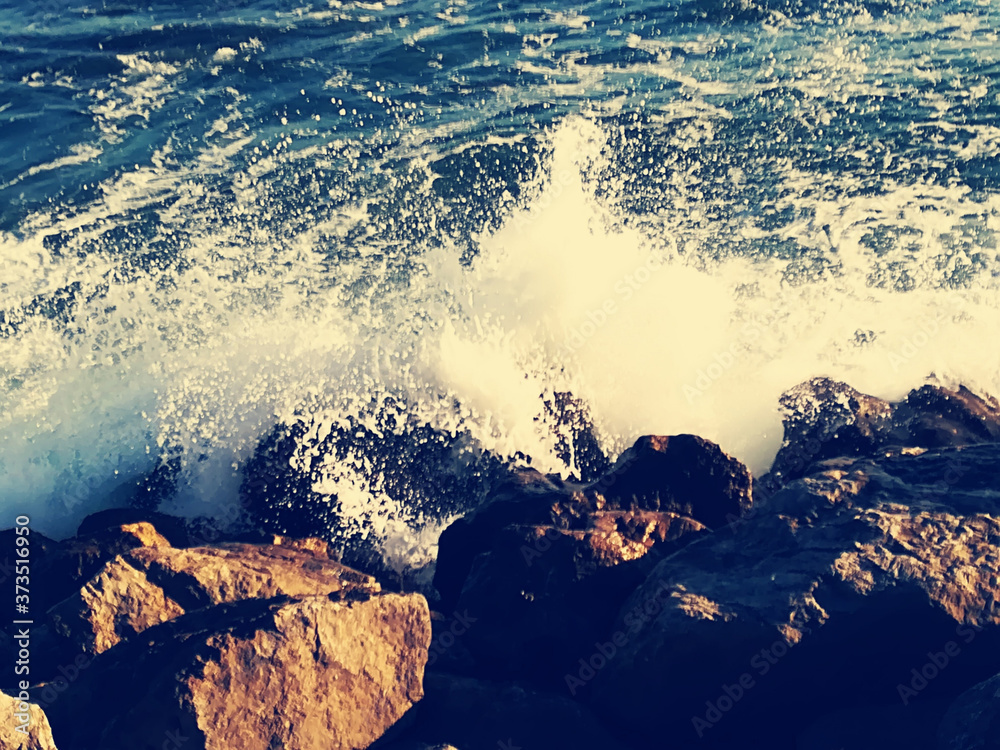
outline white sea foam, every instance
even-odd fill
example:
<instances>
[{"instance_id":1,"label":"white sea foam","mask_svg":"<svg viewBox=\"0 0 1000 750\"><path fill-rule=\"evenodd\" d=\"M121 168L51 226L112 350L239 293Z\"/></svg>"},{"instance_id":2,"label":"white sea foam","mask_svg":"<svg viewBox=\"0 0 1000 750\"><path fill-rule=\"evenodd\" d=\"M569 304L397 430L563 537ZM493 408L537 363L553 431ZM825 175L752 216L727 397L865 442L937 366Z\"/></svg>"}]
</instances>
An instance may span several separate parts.
<instances>
[{"instance_id":1,"label":"white sea foam","mask_svg":"<svg viewBox=\"0 0 1000 750\"><path fill-rule=\"evenodd\" d=\"M308 155L276 149L233 178L224 204L205 180L233 155L205 145L214 157L181 165L165 152L159 166L127 173L101 186L103 199L77 215L35 216L22 239L2 238L3 297L27 306L31 299L75 283L83 290L70 322L29 315L0 344L0 493L6 510L31 507L38 530L60 536L169 451L183 457L182 490L166 509L193 515L235 507L242 464L273 425L309 413L318 426L344 419L379 394L403 394L420 417L446 431L463 431L499 454L528 453L542 469L563 470L544 422L541 393L568 389L589 403L608 451L618 452L641 434L692 432L709 437L762 473L782 437L776 403L781 391L813 375L830 375L876 395L896 398L930 378L1000 393L1000 351L986 346L1000 329L995 250L960 241L964 217L976 214L995 227L1000 204L971 202L961 190L915 185L876 198L844 198L816 189L816 177L786 171L787 192L812 209L814 218L794 222L782 230L808 247L836 246L828 261L839 270L807 280L788 277L788 261L739 259L707 262L691 242L711 250L712 227L694 224L686 211L662 212L639 227L624 220L602 126L576 117L549 134L552 156L501 228L478 237L479 255L465 266L447 240L407 271L407 283L390 281L401 272L368 222L368 201L349 204L292 235L260 225L252 242L241 225L257 217L269 175L295 158L350 162L353 147L340 142ZM435 538L407 508L394 507L362 463L338 463L311 456L320 471L313 490L338 496L345 511L390 545L393 565L426 558ZM162 231L185 229L184 262L117 280L112 256L68 252L111 228L105 217L155 203L166 194L180 197L161 213ZM865 235L882 223L919 229L920 253L901 246L878 258L864 243ZM914 287L904 292L872 282L888 259L907 265ZM945 283L979 252L987 266L958 289ZM356 254L331 259L326 245L369 231ZM67 252L53 253L41 239L68 227L77 227ZM437 218L403 213L398 220L433 222ZM684 233L686 252L679 252L675 238Z\"/></svg>"}]
</instances>

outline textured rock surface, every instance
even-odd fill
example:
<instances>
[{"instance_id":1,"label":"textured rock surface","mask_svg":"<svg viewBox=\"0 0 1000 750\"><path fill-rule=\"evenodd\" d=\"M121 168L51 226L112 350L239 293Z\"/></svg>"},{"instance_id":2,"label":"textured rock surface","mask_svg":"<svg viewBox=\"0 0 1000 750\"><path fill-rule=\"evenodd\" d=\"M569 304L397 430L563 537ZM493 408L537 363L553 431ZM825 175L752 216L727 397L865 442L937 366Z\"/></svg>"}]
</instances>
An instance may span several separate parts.
<instances>
[{"instance_id":1,"label":"textured rock surface","mask_svg":"<svg viewBox=\"0 0 1000 750\"><path fill-rule=\"evenodd\" d=\"M639 624L625 646L595 680L595 699L623 721L637 712L657 712L668 732L680 740L724 741L745 731L770 742L840 706L898 700L898 685L927 660L927 651L953 640L966 650L921 696L928 697L953 689L985 670L999 670L995 626L1000 620L1000 491L995 484L1000 445L983 445L872 460L838 460L819 465L820 474L792 483L732 529L700 539L659 565L623 607L625 613L660 590L668 591L667 605L657 616ZM751 685L737 689L744 674ZM725 698L727 686L739 699ZM730 706L719 712L718 699Z\"/></svg>"},{"instance_id":2,"label":"textured rock surface","mask_svg":"<svg viewBox=\"0 0 1000 750\"><path fill-rule=\"evenodd\" d=\"M708 524L722 525L739 517L751 507L751 480L746 468L708 441L683 434L675 437L646 436L625 452L608 475L589 485L567 483L529 471L521 472L479 511L456 522L441 535L436 581L444 606L471 616L475 622L462 639L482 673L499 679L516 677L552 687L561 686L575 661L593 651L596 642L610 630L615 614L630 591L640 584L658 560L707 531Z\"/></svg>"},{"instance_id":3,"label":"textured rock surface","mask_svg":"<svg viewBox=\"0 0 1000 750\"><path fill-rule=\"evenodd\" d=\"M963 386L956 390L928 385L911 392L903 402L891 403L862 393L843 383L826 378L814 378L791 389L781 396L780 402L784 415L784 440L765 483L771 488L807 474L810 466L817 462L834 457L875 456L883 447L898 446L933 448L961 446L1000 440L1000 405L995 398L978 396Z\"/></svg>"},{"instance_id":4,"label":"textured rock surface","mask_svg":"<svg viewBox=\"0 0 1000 750\"><path fill-rule=\"evenodd\" d=\"M249 599L264 599L280 595L297 596L324 594L345 590L375 593L380 589L374 579L328 559L325 543L318 540L307 540L281 545L254 545L233 543L201 548L174 549L161 538L156 545L133 549L114 558L78 591L51 609L49 615L52 632L71 642L79 652L94 654L104 652L125 638L193 610L212 605ZM155 533L147 523L146 534Z\"/></svg>"},{"instance_id":5,"label":"textured rock surface","mask_svg":"<svg viewBox=\"0 0 1000 750\"><path fill-rule=\"evenodd\" d=\"M25 702L4 693L0 693L0 715L3 719L0 723L0 750L55 750L56 746L54 742L48 720L43 710L36 704ZM18 731L18 726L25 726L25 732Z\"/></svg>"},{"instance_id":6,"label":"textured rock surface","mask_svg":"<svg viewBox=\"0 0 1000 750\"><path fill-rule=\"evenodd\" d=\"M500 532L510 525L551 527L580 530L593 527L592 514L599 511L651 511L689 517L708 529L722 526L748 512L752 504L751 477L745 466L727 455L715 444L694 436L680 435L675 437L645 436L628 449L601 479L585 485L569 483L528 470L516 473L496 491L480 509L454 522L442 533L434 582L446 607L456 601L476 555L491 548Z\"/></svg>"},{"instance_id":7,"label":"textured rock surface","mask_svg":"<svg viewBox=\"0 0 1000 750\"><path fill-rule=\"evenodd\" d=\"M422 681L430 635L429 611L422 596L389 594L355 601L326 597L248 601L213 607L160 626L102 655L52 708L52 727L58 742L73 748L160 748L165 741L177 741L190 750L274 750L334 750L367 748L422 698Z\"/></svg>"}]
</instances>

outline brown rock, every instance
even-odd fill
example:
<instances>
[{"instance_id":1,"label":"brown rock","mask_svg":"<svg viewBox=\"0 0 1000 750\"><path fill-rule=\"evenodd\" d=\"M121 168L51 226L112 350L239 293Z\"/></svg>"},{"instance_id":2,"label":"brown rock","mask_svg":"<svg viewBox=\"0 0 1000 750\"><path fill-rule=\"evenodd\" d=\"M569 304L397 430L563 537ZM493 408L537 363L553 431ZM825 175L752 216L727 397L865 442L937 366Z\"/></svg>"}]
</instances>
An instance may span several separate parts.
<instances>
[{"instance_id":1,"label":"brown rock","mask_svg":"<svg viewBox=\"0 0 1000 750\"><path fill-rule=\"evenodd\" d=\"M556 689L566 689L566 678L580 657L589 655L610 634L615 615L630 591L640 584L663 555L670 553L705 531L705 526L689 518L668 513L638 511L595 511L590 515L587 529L562 529L552 526L508 526L499 533L492 548L477 558L455 609L474 622L462 636L462 645L468 648L483 674L504 678L528 679Z\"/></svg>"},{"instance_id":2,"label":"brown rock","mask_svg":"<svg viewBox=\"0 0 1000 750\"><path fill-rule=\"evenodd\" d=\"M161 544L131 550L117 556L79 590L51 609L49 615L52 631L73 644L75 651L93 654L105 651L129 636L193 610L208 606L249 599L265 599L281 595L302 596L348 591L379 592L379 586L374 579L328 559L325 549L313 551L305 541L302 546L226 544L215 547L177 549Z\"/></svg>"},{"instance_id":3,"label":"brown rock","mask_svg":"<svg viewBox=\"0 0 1000 750\"><path fill-rule=\"evenodd\" d=\"M429 612L422 596L389 594L360 601L340 601L338 597L256 600L212 607L157 627L99 657L51 710L53 730L59 742L77 748L160 748L164 742L175 741L188 750L235 748L242 750L361 750L376 740L423 696L421 684L430 636Z\"/></svg>"},{"instance_id":4,"label":"brown rock","mask_svg":"<svg viewBox=\"0 0 1000 750\"><path fill-rule=\"evenodd\" d=\"M627 632L627 642L594 680L594 700L620 720L654 711L659 719L654 733L638 728L645 742L666 733L680 741L729 743L749 736L759 743L788 743L803 727L840 708L899 700L897 687L949 642L960 644L962 652L920 697L929 699L955 693L984 670L1000 671L1000 552L1000 492L996 479L1000 445L989 444L873 459L837 460L818 465L821 473L793 483L761 505L741 524L698 540L661 563L624 605L616 626Z\"/></svg>"},{"instance_id":5,"label":"brown rock","mask_svg":"<svg viewBox=\"0 0 1000 750\"><path fill-rule=\"evenodd\" d=\"M692 435L644 436L625 452L601 480L584 485L564 482L531 470L518 472L495 492L480 509L454 522L441 534L434 584L441 596L444 607L454 606L476 555L491 548L501 530L511 525L588 529L592 512L617 510L662 512L691 518L704 527L717 528L732 522L748 512L752 504L751 477L745 466L725 453L714 443Z\"/></svg>"},{"instance_id":6,"label":"brown rock","mask_svg":"<svg viewBox=\"0 0 1000 750\"><path fill-rule=\"evenodd\" d=\"M56 750L49 723L44 711L36 704L24 701L4 693L0 693L0 713L3 717L0 727L0 750ZM23 726L23 732L17 728Z\"/></svg>"}]
</instances>

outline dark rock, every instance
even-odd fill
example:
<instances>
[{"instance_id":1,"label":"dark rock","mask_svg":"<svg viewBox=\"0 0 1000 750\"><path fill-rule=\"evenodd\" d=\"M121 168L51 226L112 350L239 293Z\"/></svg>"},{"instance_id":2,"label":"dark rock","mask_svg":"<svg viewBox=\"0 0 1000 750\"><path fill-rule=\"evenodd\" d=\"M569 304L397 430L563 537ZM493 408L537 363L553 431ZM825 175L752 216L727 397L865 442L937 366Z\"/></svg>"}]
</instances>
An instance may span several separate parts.
<instances>
[{"instance_id":1,"label":"dark rock","mask_svg":"<svg viewBox=\"0 0 1000 750\"><path fill-rule=\"evenodd\" d=\"M834 457L872 455L886 440L892 425L893 406L885 401L862 393L843 383L826 378L814 378L787 391L779 399L784 418L784 440L769 472L783 481L801 477L814 462Z\"/></svg>"},{"instance_id":2,"label":"dark rock","mask_svg":"<svg viewBox=\"0 0 1000 750\"><path fill-rule=\"evenodd\" d=\"M415 725L407 733L408 737L430 744L448 743L464 750L496 750L500 748L520 748L524 750L550 750L554 748L576 748L580 750L621 750L623 746L586 708L562 695L537 691L515 683L497 683L448 675L429 673L424 682L425 697L415 711Z\"/></svg>"},{"instance_id":3,"label":"dark rock","mask_svg":"<svg viewBox=\"0 0 1000 750\"><path fill-rule=\"evenodd\" d=\"M427 520L440 520L475 507L506 472L505 464L483 450L467 435L453 435L420 423L407 416L405 404L386 400L366 419L349 419L345 425L304 421L278 427L260 443L245 468L240 498L254 526L275 533L296 536L319 536L333 543L341 552L343 562L387 580L393 573L382 557L379 536L370 528L370 519L343 515L337 494L320 494L313 488L327 480L327 466L366 465L364 480L371 480L390 505L374 510L389 514L399 507Z\"/></svg>"},{"instance_id":4,"label":"dark rock","mask_svg":"<svg viewBox=\"0 0 1000 750\"><path fill-rule=\"evenodd\" d=\"M815 463L835 457L877 456L887 448L913 447L930 448L956 447L1000 440L1000 404L991 397L980 397L963 386L956 391L929 385L911 392L903 402L891 403L860 392L843 383L826 378L814 378L787 391L780 399L784 415L784 440L769 473L759 484L769 493L791 480L806 475Z\"/></svg>"},{"instance_id":5,"label":"dark rock","mask_svg":"<svg viewBox=\"0 0 1000 750\"><path fill-rule=\"evenodd\" d=\"M77 539L98 539L103 532L116 529L122 526L145 522L150 524L175 547L189 547L189 535L186 520L154 511L135 508L111 508L89 515L81 522L76 535Z\"/></svg>"},{"instance_id":6,"label":"dark rock","mask_svg":"<svg viewBox=\"0 0 1000 750\"><path fill-rule=\"evenodd\" d=\"M588 488L590 492L604 497L607 507L661 511L690 517L711 529L721 528L749 511L752 502L750 473L742 463L726 454L715 443L693 435L644 436L621 455L608 476Z\"/></svg>"},{"instance_id":7,"label":"dark rock","mask_svg":"<svg viewBox=\"0 0 1000 750\"><path fill-rule=\"evenodd\" d=\"M422 596L389 594L358 601L339 601L336 596L246 601L208 608L157 627L99 656L69 689L65 699L52 704L50 718L57 742L72 748L126 748L157 750L173 739L186 749L235 748L242 750L300 750L318 748L361 750L376 740L423 696L421 684L430 634L428 607Z\"/></svg>"},{"instance_id":8,"label":"dark rock","mask_svg":"<svg viewBox=\"0 0 1000 750\"><path fill-rule=\"evenodd\" d=\"M509 525L587 529L591 512L611 510L650 511L690 517L708 528L716 528L736 520L748 511L752 502L751 490L752 480L746 467L724 453L713 443L691 435L642 437L620 457L610 471L597 481L586 485L564 482L532 470L523 470L512 474L477 511L457 520L442 532L434 581L444 608L454 606L476 556L492 548L500 532Z\"/></svg>"},{"instance_id":9,"label":"dark rock","mask_svg":"<svg viewBox=\"0 0 1000 750\"><path fill-rule=\"evenodd\" d=\"M638 586L661 558L706 531L704 526L687 517L651 511L612 511L593 511L585 529L564 529L551 526L507 526L498 534L491 549L477 557L454 610L475 621L460 640L476 661L479 674L533 681L555 689L566 689L566 676L576 671L576 661L593 653L611 632L615 615L630 592Z\"/></svg>"},{"instance_id":10,"label":"dark rock","mask_svg":"<svg viewBox=\"0 0 1000 750\"><path fill-rule=\"evenodd\" d=\"M624 723L636 715L657 715L655 725L628 724L643 743L668 735L677 741L724 747L751 738L760 745L781 746L822 716L851 706L887 704L900 699L899 689L928 659L928 653L957 648L962 652L911 703L917 712L921 702L956 694L987 670L1000 671L1000 520L1000 490L996 482L1000 445L990 444L871 459L838 459L819 464L815 475L795 482L759 505L740 524L697 540L658 565L623 607L617 622L627 641L594 679L593 702Z\"/></svg>"}]
</instances>

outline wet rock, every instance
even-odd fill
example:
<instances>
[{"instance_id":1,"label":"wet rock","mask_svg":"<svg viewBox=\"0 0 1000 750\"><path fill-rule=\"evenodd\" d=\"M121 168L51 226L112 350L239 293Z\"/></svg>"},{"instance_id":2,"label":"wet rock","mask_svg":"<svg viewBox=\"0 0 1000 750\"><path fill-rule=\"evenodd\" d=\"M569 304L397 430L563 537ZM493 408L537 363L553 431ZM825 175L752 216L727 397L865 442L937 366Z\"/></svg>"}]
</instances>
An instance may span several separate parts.
<instances>
[{"instance_id":1,"label":"wet rock","mask_svg":"<svg viewBox=\"0 0 1000 750\"><path fill-rule=\"evenodd\" d=\"M784 416L784 441L771 467L771 475L784 481L802 476L810 465L818 461L839 456L871 455L885 442L892 425L893 406L888 402L862 393L844 383L827 378L814 378L787 391L780 397L780 406Z\"/></svg>"},{"instance_id":2,"label":"wet rock","mask_svg":"<svg viewBox=\"0 0 1000 750\"><path fill-rule=\"evenodd\" d=\"M477 557L454 610L475 621L460 640L475 659L480 674L528 680L565 690L565 679L579 659L591 653L611 630L616 613L629 593L643 581L658 560L707 530L703 525L687 517L667 513L638 511L594 511L587 520L587 529L565 529L552 526L507 526L498 534L491 549Z\"/></svg>"},{"instance_id":3,"label":"wet rock","mask_svg":"<svg viewBox=\"0 0 1000 750\"><path fill-rule=\"evenodd\" d=\"M625 643L593 679L593 701L621 721L646 712L659 716L654 734L639 726L636 737L647 742L666 733L679 741L721 746L751 737L758 743L785 743L820 716L851 706L906 700L919 712L919 702L954 695L987 670L1000 671L1000 605L1000 492L994 471L1000 460L1000 445L988 444L958 449L906 452L877 459L836 459L817 465L815 475L797 481L759 505L740 524L697 540L658 565L624 605L615 626L626 633ZM946 669L909 695L911 676L935 653L958 650ZM651 601L657 604L646 619L634 617Z\"/></svg>"},{"instance_id":4,"label":"wet rock","mask_svg":"<svg viewBox=\"0 0 1000 750\"><path fill-rule=\"evenodd\" d=\"M425 600L419 595L381 595L366 599L358 593L353 600L322 596L245 601L208 608L157 627L101 655L50 711L54 735L67 748L159 748L171 740L187 749L236 748L243 750L365 749L395 723L424 695L421 685L430 637L429 614Z\"/></svg>"},{"instance_id":5,"label":"wet rock","mask_svg":"<svg viewBox=\"0 0 1000 750\"><path fill-rule=\"evenodd\" d=\"M514 683L498 683L448 675L429 673L425 680L425 698L417 707L414 727L407 732L408 736L427 743L449 743L464 750L496 750L500 748L520 748L524 750L549 750L562 747L583 750L621 750L624 746L584 707L563 695L539 691Z\"/></svg>"},{"instance_id":6,"label":"wet rock","mask_svg":"<svg viewBox=\"0 0 1000 750\"><path fill-rule=\"evenodd\" d=\"M73 646L62 657L74 653L96 654L107 650L128 637L193 610L218 604L249 599L265 599L281 595L298 596L325 594L342 591L379 592L379 586L372 577L356 572L328 558L326 544L316 539L274 545L224 544L213 547L175 549L160 538L161 543L130 550L117 556L76 592L50 610L49 619L52 632Z\"/></svg>"},{"instance_id":7,"label":"wet rock","mask_svg":"<svg viewBox=\"0 0 1000 750\"><path fill-rule=\"evenodd\" d=\"M484 450L468 435L454 435L417 422L407 414L405 404L388 398L369 414L340 423L305 421L276 427L259 445L245 467L240 496L254 526L272 533L325 538L339 548L344 562L388 581L393 575L393 569L384 558L380 535L373 529L372 518L343 512L337 490L345 467L365 465L363 476L351 474L350 483L378 478L377 494L384 506L372 508L372 513L391 514L404 507L415 516L439 521L477 506L507 469L504 463Z\"/></svg>"},{"instance_id":8,"label":"wet rock","mask_svg":"<svg viewBox=\"0 0 1000 750\"><path fill-rule=\"evenodd\" d=\"M644 436L622 454L607 476L588 488L589 492L604 499L607 507L668 512L689 517L711 529L720 528L740 517L750 510L752 499L750 473L742 463L724 453L715 443L693 435Z\"/></svg>"},{"instance_id":9,"label":"wet rock","mask_svg":"<svg viewBox=\"0 0 1000 750\"><path fill-rule=\"evenodd\" d=\"M614 613L660 558L708 531L709 523L721 525L737 519L751 507L751 480L746 468L708 441L692 436L642 437L601 480L583 486L530 471L520 471L477 511L455 522L441 535L435 581L445 612L453 608L476 621L461 638L483 675L504 679L516 677L550 687L562 687L574 664L592 651L610 631Z\"/></svg>"},{"instance_id":10,"label":"wet rock","mask_svg":"<svg viewBox=\"0 0 1000 750\"><path fill-rule=\"evenodd\" d=\"M670 436L647 436L640 438L600 480L582 485L544 476L535 470L521 470L513 473L480 508L451 524L441 535L434 583L445 607L454 605L477 555L492 548L500 532L511 525L588 529L592 513L616 510L661 512L690 518L707 528L718 528L736 520L749 511L752 504L752 479L746 467L726 454L714 443L692 435Z\"/></svg>"},{"instance_id":11,"label":"wet rock","mask_svg":"<svg viewBox=\"0 0 1000 750\"><path fill-rule=\"evenodd\" d=\"M963 386L956 390L928 385L911 392L903 402L891 403L862 393L843 383L826 378L814 378L791 389L782 395L780 402L784 415L784 440L769 473L762 481L763 487L774 490L791 480L805 475L814 463L836 457L875 456L888 447L939 448L1000 441L1000 405L993 397L980 397Z\"/></svg>"},{"instance_id":12,"label":"wet rock","mask_svg":"<svg viewBox=\"0 0 1000 750\"><path fill-rule=\"evenodd\" d=\"M0 727L0 749L5 750L56 750L49 723L44 711L38 705L4 693L0 693L0 713L3 717Z\"/></svg>"}]
</instances>

